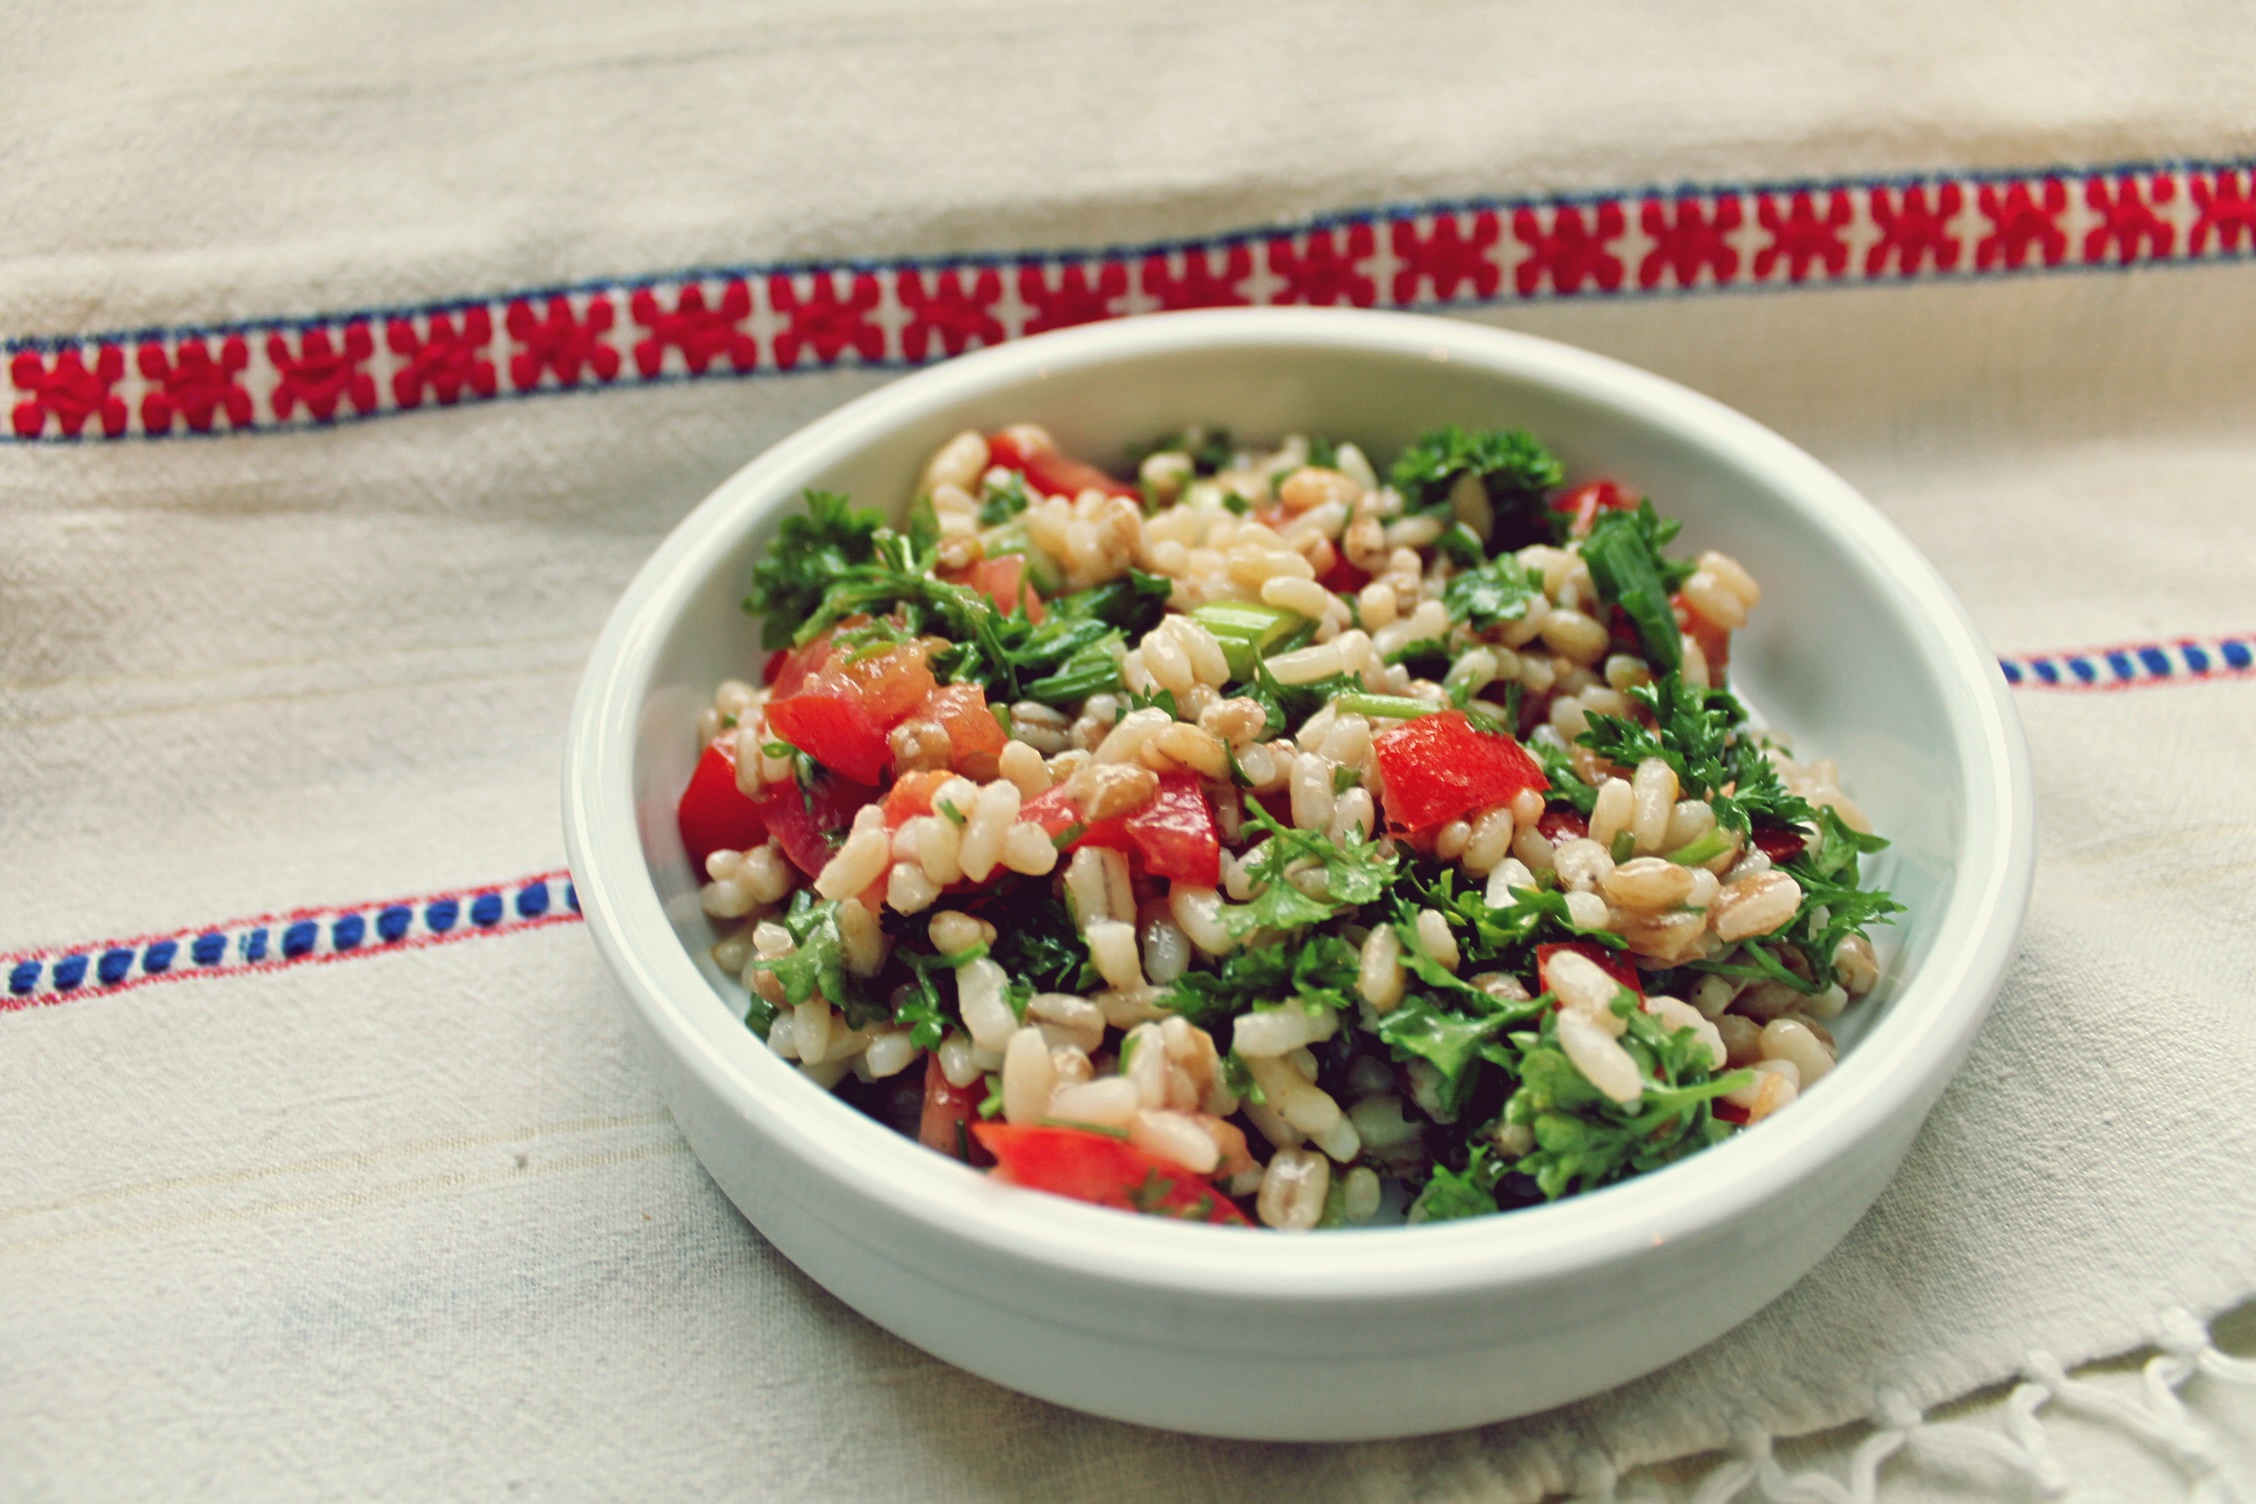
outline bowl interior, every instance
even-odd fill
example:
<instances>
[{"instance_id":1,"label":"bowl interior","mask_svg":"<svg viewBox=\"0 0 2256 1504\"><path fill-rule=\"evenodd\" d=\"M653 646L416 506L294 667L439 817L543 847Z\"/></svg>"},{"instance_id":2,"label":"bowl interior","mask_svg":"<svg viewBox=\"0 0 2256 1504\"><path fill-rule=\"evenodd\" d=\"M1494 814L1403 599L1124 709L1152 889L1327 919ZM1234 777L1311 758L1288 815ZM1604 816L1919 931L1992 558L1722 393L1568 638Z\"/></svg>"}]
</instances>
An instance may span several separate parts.
<instances>
[{"instance_id":1,"label":"bowl interior","mask_svg":"<svg viewBox=\"0 0 2256 1504\"><path fill-rule=\"evenodd\" d=\"M829 488L897 514L931 450L958 431L1032 420L1073 453L1118 465L1131 444L1195 421L1260 441L1296 431L1355 441L1381 466L1422 431L1444 423L1526 427L1553 447L1574 479L1609 477L1646 493L1685 524L1681 545L1732 553L1763 583L1764 602L1734 644L1733 686L1804 755L1837 758L1845 785L1894 844L1875 867L1910 912L1879 937L1887 981L1842 1018L1843 1065L1791 1113L1668 1170L1570 1201L1481 1222L1301 1241L1260 1257L1221 1253L1206 1272L1257 1288L1283 1269L1345 1284L1355 1245L1415 1236L1434 1278L1488 1279L1500 1238L1527 1259L1589 1258L1593 1237L1641 1247L1657 1225L1693 1227L1850 1147L1888 1113L1923 1113L1967 1043L2009 952L2027 887L2029 840L2026 762L1995 668L1954 598L1900 534L1829 470L1753 421L1658 377L1546 341L1433 319L1300 310L1169 315L1044 337L964 359L883 388L823 419L751 463L694 512L635 581L598 650L576 715L566 821L599 936L640 997L691 1033L744 1110L789 1123L809 1152L928 1223L966 1202L974 1177L829 1099L743 1031L744 991L704 956L712 941L672 809L693 765L695 716L722 678L755 676L766 651L740 602L751 565L805 487ZM978 1235L1066 1243L1133 1278L1149 1272L1136 1250L1191 1236L1219 1246L1240 1239L1058 1204L1027 1213L1023 1197L980 1200Z\"/></svg>"}]
</instances>

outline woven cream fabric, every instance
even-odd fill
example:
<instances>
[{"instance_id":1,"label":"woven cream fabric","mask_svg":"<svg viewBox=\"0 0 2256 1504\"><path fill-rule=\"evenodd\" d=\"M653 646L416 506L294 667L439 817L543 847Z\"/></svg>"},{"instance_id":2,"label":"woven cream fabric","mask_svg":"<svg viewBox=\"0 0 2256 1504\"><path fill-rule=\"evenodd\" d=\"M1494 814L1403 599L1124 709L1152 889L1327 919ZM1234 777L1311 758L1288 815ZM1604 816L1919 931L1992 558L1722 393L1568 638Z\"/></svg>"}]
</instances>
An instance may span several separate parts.
<instances>
[{"instance_id":1,"label":"woven cream fabric","mask_svg":"<svg viewBox=\"0 0 2256 1504\"><path fill-rule=\"evenodd\" d=\"M2256 678L2019 698L2037 769L2042 863L2023 956L1973 1054L1892 1187L1831 1259L1744 1328L1656 1376L1554 1414L1439 1439L1350 1447L1213 1444L1081 1418L960 1375L867 1325L768 1248L707 1180L667 1119L583 928L567 923L344 963L150 985L0 1015L0 1496L35 1499L724 1496L782 1500L1528 1500L1641 1463L1938 1404L2025 1372L2035 1351L2069 1365L2142 1347L2256 1294L2256 930ZM2227 8L2084 5L1736 6L898 4L312 7L275 1L224 7L22 5L0 22L0 339L316 313L718 263L1088 245L1257 227L1281 217L1430 198L1977 167L2032 168L2256 153L2256 26ZM883 377L850 371L500 402L296 434L0 448L0 953L498 882L558 866L558 743L580 663L617 591L672 522L759 448ZM1621 355L1744 407L1844 471L1932 556L2007 656L2256 634L2256 267L2224 265L1759 295L1563 302L1470 314ZM2244 1408L2206 1433L2221 1461L2124 1473L2119 1495L2228 1475L2255 1443ZM2005 1485L1898 1464L1906 1491Z\"/></svg>"}]
</instances>

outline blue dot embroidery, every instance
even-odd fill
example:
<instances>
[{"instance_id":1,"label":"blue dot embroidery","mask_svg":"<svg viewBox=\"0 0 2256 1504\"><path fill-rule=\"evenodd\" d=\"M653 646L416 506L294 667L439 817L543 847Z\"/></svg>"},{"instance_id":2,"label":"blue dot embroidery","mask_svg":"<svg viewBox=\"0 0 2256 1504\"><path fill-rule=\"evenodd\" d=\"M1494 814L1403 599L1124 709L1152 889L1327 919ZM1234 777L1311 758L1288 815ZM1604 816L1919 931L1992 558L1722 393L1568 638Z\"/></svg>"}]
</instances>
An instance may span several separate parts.
<instances>
[{"instance_id":1,"label":"blue dot embroidery","mask_svg":"<svg viewBox=\"0 0 2256 1504\"><path fill-rule=\"evenodd\" d=\"M167 972L177 953L178 943L170 938L153 942L144 952L142 963L144 972L153 975Z\"/></svg>"},{"instance_id":2,"label":"blue dot embroidery","mask_svg":"<svg viewBox=\"0 0 2256 1504\"><path fill-rule=\"evenodd\" d=\"M2106 654L2106 661L2110 669L2118 679L2128 680L2137 676L2128 653L2117 651Z\"/></svg>"},{"instance_id":3,"label":"blue dot embroidery","mask_svg":"<svg viewBox=\"0 0 2256 1504\"><path fill-rule=\"evenodd\" d=\"M2196 674L2203 674L2209 671L2210 661L2207 651L2200 647L2192 644L2181 645L2181 651L2189 670Z\"/></svg>"},{"instance_id":4,"label":"blue dot embroidery","mask_svg":"<svg viewBox=\"0 0 2256 1504\"><path fill-rule=\"evenodd\" d=\"M2011 660L2000 660L2000 666L2007 683L2016 685L2022 682L2024 675L2019 665Z\"/></svg>"},{"instance_id":5,"label":"blue dot embroidery","mask_svg":"<svg viewBox=\"0 0 2256 1504\"><path fill-rule=\"evenodd\" d=\"M412 923L413 911L405 905L393 905L380 912L377 919L377 931L382 940L388 943L397 941L404 937Z\"/></svg>"},{"instance_id":6,"label":"blue dot embroidery","mask_svg":"<svg viewBox=\"0 0 2256 1504\"><path fill-rule=\"evenodd\" d=\"M444 898L431 903L425 911L425 924L432 932L444 934L456 924L459 914L459 902L452 898Z\"/></svg>"},{"instance_id":7,"label":"blue dot embroidery","mask_svg":"<svg viewBox=\"0 0 2256 1504\"><path fill-rule=\"evenodd\" d=\"M2166 653L2157 647L2148 647L2140 650L2139 655L2140 660L2149 671L2158 676L2169 676L2173 671L2173 667Z\"/></svg>"},{"instance_id":8,"label":"blue dot embroidery","mask_svg":"<svg viewBox=\"0 0 2256 1504\"><path fill-rule=\"evenodd\" d=\"M572 912L580 912L580 902L576 890L576 884L567 883L565 891L566 903Z\"/></svg>"},{"instance_id":9,"label":"blue dot embroidery","mask_svg":"<svg viewBox=\"0 0 2256 1504\"><path fill-rule=\"evenodd\" d=\"M2031 667L2039 679L2046 684L2056 684L2060 681L2057 667L2047 659L2037 659L2031 661Z\"/></svg>"},{"instance_id":10,"label":"blue dot embroidery","mask_svg":"<svg viewBox=\"0 0 2256 1504\"><path fill-rule=\"evenodd\" d=\"M191 957L198 966L209 966L218 964L225 954L228 937L223 933L215 931L199 935L191 945Z\"/></svg>"},{"instance_id":11,"label":"blue dot embroidery","mask_svg":"<svg viewBox=\"0 0 2256 1504\"><path fill-rule=\"evenodd\" d=\"M2096 672L2093 666L2087 659L2080 657L2073 657L2067 660L2068 666L2072 673L2081 681L2088 684L2096 681Z\"/></svg>"},{"instance_id":12,"label":"blue dot embroidery","mask_svg":"<svg viewBox=\"0 0 2256 1504\"><path fill-rule=\"evenodd\" d=\"M332 943L337 952L348 951L358 947L364 938L366 926L364 917L358 914L340 916L332 925Z\"/></svg>"},{"instance_id":13,"label":"blue dot embroidery","mask_svg":"<svg viewBox=\"0 0 2256 1504\"><path fill-rule=\"evenodd\" d=\"M28 994L36 987L42 967L38 960L26 960L18 963L12 968L9 979L9 986L12 993L19 996Z\"/></svg>"},{"instance_id":14,"label":"blue dot embroidery","mask_svg":"<svg viewBox=\"0 0 2256 1504\"><path fill-rule=\"evenodd\" d=\"M258 962L266 958L268 947L269 933L266 928L260 927L252 930L242 938L241 945L242 954L247 961Z\"/></svg>"},{"instance_id":15,"label":"blue dot embroidery","mask_svg":"<svg viewBox=\"0 0 2256 1504\"><path fill-rule=\"evenodd\" d=\"M53 965L53 979L56 989L66 991L74 989L83 981L88 965L88 957L82 954L64 956Z\"/></svg>"},{"instance_id":16,"label":"blue dot embroidery","mask_svg":"<svg viewBox=\"0 0 2256 1504\"><path fill-rule=\"evenodd\" d=\"M549 886L544 882L527 885L517 896L516 907L521 918L536 918L546 913L550 904Z\"/></svg>"},{"instance_id":17,"label":"blue dot embroidery","mask_svg":"<svg viewBox=\"0 0 2256 1504\"><path fill-rule=\"evenodd\" d=\"M317 924L310 920L301 920L293 923L285 930L282 941L282 951L285 958L295 958L312 950L317 942L319 932Z\"/></svg>"},{"instance_id":18,"label":"blue dot embroidery","mask_svg":"<svg viewBox=\"0 0 2256 1504\"><path fill-rule=\"evenodd\" d=\"M471 911L471 920L480 927L489 927L501 920L503 913L503 903L499 893L482 893L474 900Z\"/></svg>"},{"instance_id":19,"label":"blue dot embroidery","mask_svg":"<svg viewBox=\"0 0 2256 1504\"><path fill-rule=\"evenodd\" d=\"M131 948L114 948L104 952L97 964L96 971L100 983L105 986L114 986L123 980L130 971L136 954Z\"/></svg>"},{"instance_id":20,"label":"blue dot embroidery","mask_svg":"<svg viewBox=\"0 0 2256 1504\"><path fill-rule=\"evenodd\" d=\"M2245 670L2252 664L2252 654L2249 645L2239 641L2226 641L2219 644L2219 650L2228 666L2236 670Z\"/></svg>"}]
</instances>

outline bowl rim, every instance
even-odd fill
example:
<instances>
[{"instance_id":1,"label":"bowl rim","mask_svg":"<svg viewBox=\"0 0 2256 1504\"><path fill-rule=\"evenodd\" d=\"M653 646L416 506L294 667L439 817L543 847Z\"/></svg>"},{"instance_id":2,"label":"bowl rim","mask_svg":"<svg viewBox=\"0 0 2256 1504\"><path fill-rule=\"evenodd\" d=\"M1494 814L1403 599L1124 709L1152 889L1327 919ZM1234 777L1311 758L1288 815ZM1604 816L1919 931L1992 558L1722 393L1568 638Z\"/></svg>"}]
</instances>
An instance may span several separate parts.
<instances>
[{"instance_id":1,"label":"bowl rim","mask_svg":"<svg viewBox=\"0 0 2256 1504\"><path fill-rule=\"evenodd\" d=\"M562 783L567 858L596 945L666 1050L777 1151L826 1173L845 1204L801 1209L842 1231L853 1209L905 1219L937 1242L1152 1290L1274 1303L1342 1296L1405 1302L1546 1280L1700 1238L1852 1153L1899 1112L1925 1110L1968 1045L2015 951L2034 872L2033 795L2025 742L2001 672L1963 605L1909 540L1843 479L1788 440L1735 410L1654 373L1552 340L1454 319L1366 310L1222 309L1152 315L1048 333L958 358L882 386L812 421L739 468L676 527L630 582L592 650L570 718ZM1460 362L1606 406L1756 472L1838 546L1863 553L1904 617L1967 773L1957 873L1925 960L1899 984L1889 1011L1797 1109L1663 1169L1601 1190L1499 1216L1408 1228L1345 1229L1300 1239L1134 1217L1000 1184L917 1144L816 1087L744 1029L713 1031L710 1011L727 1009L676 936L646 869L631 780L642 708L656 660L689 596L751 526L877 433L1053 374L1159 354L1251 348L1319 349ZM976 1276L935 1258L921 1272L967 1289Z\"/></svg>"}]
</instances>

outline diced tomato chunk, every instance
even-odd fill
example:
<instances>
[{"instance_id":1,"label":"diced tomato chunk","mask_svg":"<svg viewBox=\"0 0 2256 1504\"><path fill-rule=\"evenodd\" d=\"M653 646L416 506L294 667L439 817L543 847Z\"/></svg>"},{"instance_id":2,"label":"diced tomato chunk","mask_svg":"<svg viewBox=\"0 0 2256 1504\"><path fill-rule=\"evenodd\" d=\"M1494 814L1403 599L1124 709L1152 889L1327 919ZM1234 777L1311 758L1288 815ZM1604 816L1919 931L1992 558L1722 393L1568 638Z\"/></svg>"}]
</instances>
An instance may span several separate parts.
<instances>
[{"instance_id":1,"label":"diced tomato chunk","mask_svg":"<svg viewBox=\"0 0 2256 1504\"><path fill-rule=\"evenodd\" d=\"M1007 433L999 432L988 436L990 465L1021 471L1029 487L1047 496L1077 497L1082 491L1092 488L1141 501L1141 488L1116 479L1100 469L1055 449L1029 450Z\"/></svg>"},{"instance_id":2,"label":"diced tomato chunk","mask_svg":"<svg viewBox=\"0 0 2256 1504\"><path fill-rule=\"evenodd\" d=\"M1451 710L1418 717L1374 739L1384 785L1389 824L1399 831L1422 831L1470 813L1510 802L1522 789L1547 790L1549 782L1534 759L1511 735L1476 731L1462 711Z\"/></svg>"},{"instance_id":3,"label":"diced tomato chunk","mask_svg":"<svg viewBox=\"0 0 2256 1504\"><path fill-rule=\"evenodd\" d=\"M843 666L834 663L826 672L854 691L864 711L880 730L888 730L908 716L933 693L937 683L925 661L925 647L919 642L856 658Z\"/></svg>"},{"instance_id":4,"label":"diced tomato chunk","mask_svg":"<svg viewBox=\"0 0 2256 1504\"><path fill-rule=\"evenodd\" d=\"M780 737L841 777L865 785L877 785L890 766L890 749L883 731L875 725L858 700L840 687L808 687L788 698L770 700L766 713L769 726Z\"/></svg>"},{"instance_id":5,"label":"diced tomato chunk","mask_svg":"<svg viewBox=\"0 0 2256 1504\"><path fill-rule=\"evenodd\" d=\"M1699 646L1712 676L1718 675L1728 666L1731 634L1729 629L1714 625L1689 608L1681 594L1671 596L1671 604L1683 629Z\"/></svg>"},{"instance_id":6,"label":"diced tomato chunk","mask_svg":"<svg viewBox=\"0 0 2256 1504\"><path fill-rule=\"evenodd\" d=\"M725 735L705 747L678 804L677 819L683 843L692 864L702 881L707 856L718 850L743 851L766 841L768 831L758 806L738 789L733 735Z\"/></svg>"},{"instance_id":7,"label":"diced tomato chunk","mask_svg":"<svg viewBox=\"0 0 2256 1504\"><path fill-rule=\"evenodd\" d=\"M1147 874L1214 888L1220 881L1220 836L1212 808L1196 774L1174 773L1161 776L1156 798L1124 819L1125 834L1141 854Z\"/></svg>"},{"instance_id":8,"label":"diced tomato chunk","mask_svg":"<svg viewBox=\"0 0 2256 1504\"><path fill-rule=\"evenodd\" d=\"M1327 589L1340 595L1354 595L1372 580L1372 575L1350 562L1344 553L1336 553L1333 565L1317 581Z\"/></svg>"},{"instance_id":9,"label":"diced tomato chunk","mask_svg":"<svg viewBox=\"0 0 2256 1504\"><path fill-rule=\"evenodd\" d=\"M826 640L795 650L782 666L765 714L770 727L780 737L832 771L852 781L873 785L881 781L890 766L890 749L885 733L915 710L936 687L921 644L905 644L844 662Z\"/></svg>"},{"instance_id":10,"label":"diced tomato chunk","mask_svg":"<svg viewBox=\"0 0 2256 1504\"><path fill-rule=\"evenodd\" d=\"M939 787L955 776L950 770L914 770L901 775L885 797L885 822L888 828L897 829L909 819L931 814L933 810L933 798Z\"/></svg>"},{"instance_id":11,"label":"diced tomato chunk","mask_svg":"<svg viewBox=\"0 0 2256 1504\"><path fill-rule=\"evenodd\" d=\"M1020 819L1038 824L1055 840L1081 821L1080 812L1062 783L1022 806ZM1137 849L1127 831L1125 818L1116 816L1085 826L1081 833L1060 849L1069 853L1084 846L1108 847L1125 851Z\"/></svg>"},{"instance_id":12,"label":"diced tomato chunk","mask_svg":"<svg viewBox=\"0 0 2256 1504\"><path fill-rule=\"evenodd\" d=\"M936 1054L928 1054L918 1138L920 1143L948 1156L983 1165L994 1161L969 1131L971 1125L977 1122L977 1110L986 1093L983 1081L959 1088L947 1080Z\"/></svg>"},{"instance_id":13,"label":"diced tomato chunk","mask_svg":"<svg viewBox=\"0 0 2256 1504\"><path fill-rule=\"evenodd\" d=\"M1587 941L1537 945L1536 954L1539 980L1542 990L1551 991L1549 968L1552 958L1562 952L1573 952L1593 962L1610 977L1633 992L1641 999L1645 996L1636 970L1621 954Z\"/></svg>"},{"instance_id":14,"label":"diced tomato chunk","mask_svg":"<svg viewBox=\"0 0 2256 1504\"><path fill-rule=\"evenodd\" d=\"M771 698L786 698L798 692L809 678L820 672L830 657L831 647L828 637L820 637L809 643L771 655L766 666L766 678L772 692Z\"/></svg>"},{"instance_id":15,"label":"diced tomato chunk","mask_svg":"<svg viewBox=\"0 0 2256 1504\"><path fill-rule=\"evenodd\" d=\"M939 571L939 578L950 583L967 585L989 597L1000 612L1011 613L1024 601L1031 623L1039 624L1044 620L1045 610L1040 597L1025 580L1025 561L1022 555L1011 554L979 560L966 568Z\"/></svg>"},{"instance_id":16,"label":"diced tomato chunk","mask_svg":"<svg viewBox=\"0 0 2256 1504\"><path fill-rule=\"evenodd\" d=\"M818 779L810 796L791 780L768 786L756 803L769 831L795 865L809 877L817 876L835 851L829 833L849 830L857 810L878 798L876 788L834 777Z\"/></svg>"},{"instance_id":17,"label":"diced tomato chunk","mask_svg":"<svg viewBox=\"0 0 2256 1504\"><path fill-rule=\"evenodd\" d=\"M1216 1224L1251 1226L1244 1214L1206 1179L1117 1138L1074 1128L981 1122L972 1124L971 1133L995 1156L999 1180L1099 1205Z\"/></svg>"},{"instance_id":18,"label":"diced tomato chunk","mask_svg":"<svg viewBox=\"0 0 2256 1504\"><path fill-rule=\"evenodd\" d=\"M1539 834L1556 846L1570 840L1587 838L1588 826L1586 817L1572 808L1547 808L1535 826Z\"/></svg>"},{"instance_id":19,"label":"diced tomato chunk","mask_svg":"<svg viewBox=\"0 0 2256 1504\"><path fill-rule=\"evenodd\" d=\"M1601 480L1573 488L1551 501L1551 511L1571 517L1570 530L1574 537L1588 536L1599 512L1611 510L1635 510L1638 504L1636 499L1613 482Z\"/></svg>"},{"instance_id":20,"label":"diced tomato chunk","mask_svg":"<svg viewBox=\"0 0 2256 1504\"><path fill-rule=\"evenodd\" d=\"M980 753L999 754L1009 740L979 685L953 684L935 688L916 713L921 718L937 722L947 731L953 764L961 768L967 758Z\"/></svg>"},{"instance_id":21,"label":"diced tomato chunk","mask_svg":"<svg viewBox=\"0 0 2256 1504\"><path fill-rule=\"evenodd\" d=\"M1774 865L1783 865L1801 855L1807 843L1805 833L1790 825L1759 820L1754 825L1751 833L1753 842Z\"/></svg>"}]
</instances>

